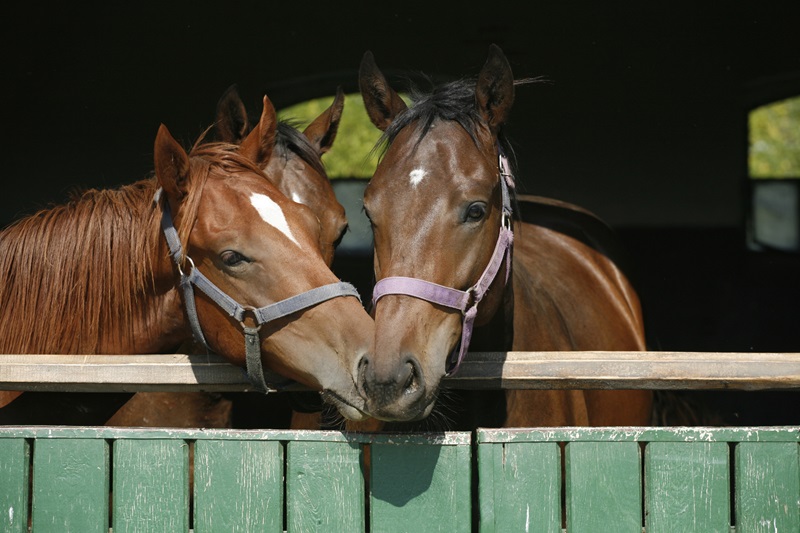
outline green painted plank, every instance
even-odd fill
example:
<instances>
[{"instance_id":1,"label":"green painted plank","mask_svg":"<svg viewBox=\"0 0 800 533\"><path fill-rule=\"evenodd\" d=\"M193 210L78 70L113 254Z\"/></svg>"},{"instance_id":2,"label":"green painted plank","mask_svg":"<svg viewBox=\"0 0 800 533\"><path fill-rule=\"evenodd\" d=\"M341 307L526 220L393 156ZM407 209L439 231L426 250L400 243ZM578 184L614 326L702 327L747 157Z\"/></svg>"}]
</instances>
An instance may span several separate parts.
<instances>
[{"instance_id":1,"label":"green painted plank","mask_svg":"<svg viewBox=\"0 0 800 533\"><path fill-rule=\"evenodd\" d=\"M451 446L408 444L375 444L371 446L370 499L370 533L399 532L417 533L423 531L427 533L440 532L469 532L471 528L471 452L469 446Z\"/></svg>"},{"instance_id":2,"label":"green painted plank","mask_svg":"<svg viewBox=\"0 0 800 533\"><path fill-rule=\"evenodd\" d=\"M34 441L32 516L32 527L34 531L60 533L71 531L107 533L109 524L109 452L107 442L101 439L44 439Z\"/></svg>"},{"instance_id":3,"label":"green painted plank","mask_svg":"<svg viewBox=\"0 0 800 533\"><path fill-rule=\"evenodd\" d=\"M23 438L0 438L0 492L0 531L11 533L20 533L28 531L28 515L30 467L30 444Z\"/></svg>"},{"instance_id":4,"label":"green painted plank","mask_svg":"<svg viewBox=\"0 0 800 533\"><path fill-rule=\"evenodd\" d=\"M159 439L154 440L118 440L112 444L112 460L113 470L112 521L114 533L164 532L177 533L189 531L188 457L189 445L182 439Z\"/></svg>"},{"instance_id":5,"label":"green painted plank","mask_svg":"<svg viewBox=\"0 0 800 533\"><path fill-rule=\"evenodd\" d=\"M558 443L524 443L490 444L478 445L478 484L480 508L480 531L484 533L503 533L513 531L552 533L561 532L561 453Z\"/></svg>"},{"instance_id":6,"label":"green painted plank","mask_svg":"<svg viewBox=\"0 0 800 533\"><path fill-rule=\"evenodd\" d=\"M219 532L233 533L264 532L283 532L283 449L279 441L225 440L200 440L194 444L194 533Z\"/></svg>"},{"instance_id":7,"label":"green painted plank","mask_svg":"<svg viewBox=\"0 0 800 533\"><path fill-rule=\"evenodd\" d=\"M800 442L800 426L784 426L782 427L730 427L726 428L712 427L602 427L528 428L482 429L476 430L476 439L477 443L498 442L652 442L656 441L665 442L768 442Z\"/></svg>"},{"instance_id":8,"label":"green painted plank","mask_svg":"<svg viewBox=\"0 0 800 533\"><path fill-rule=\"evenodd\" d=\"M328 430L324 431L312 430L237 429L157 428L95 427L33 426L1 426L0 437L27 438L100 438L116 440L127 439L142 439L147 440L160 439L209 440L265 440L325 442L376 443L415 444L420 442L421 435L417 433L364 433ZM470 445L472 437L469 432L445 432L433 434L424 434L425 443L445 445Z\"/></svg>"},{"instance_id":9,"label":"green painted plank","mask_svg":"<svg viewBox=\"0 0 800 533\"><path fill-rule=\"evenodd\" d=\"M741 443L735 447L735 508L737 533L757 533L796 532L800 531L800 453L798 443Z\"/></svg>"},{"instance_id":10,"label":"green painted plank","mask_svg":"<svg viewBox=\"0 0 800 533\"><path fill-rule=\"evenodd\" d=\"M567 530L571 533L642 533L641 467L640 445L635 442L571 442L566 445L566 506Z\"/></svg>"},{"instance_id":11,"label":"green painted plank","mask_svg":"<svg viewBox=\"0 0 800 533\"><path fill-rule=\"evenodd\" d=\"M360 444L351 443L290 441L287 445L287 469L286 484L287 516L287 532L292 533L328 532L355 533L365 530L365 493Z\"/></svg>"},{"instance_id":12,"label":"green painted plank","mask_svg":"<svg viewBox=\"0 0 800 533\"><path fill-rule=\"evenodd\" d=\"M647 445L645 453L645 505L646 529L648 533L671 533L677 531L696 531L706 533L730 533L730 501L729 446L725 442L699 443L654 442Z\"/></svg>"}]
</instances>

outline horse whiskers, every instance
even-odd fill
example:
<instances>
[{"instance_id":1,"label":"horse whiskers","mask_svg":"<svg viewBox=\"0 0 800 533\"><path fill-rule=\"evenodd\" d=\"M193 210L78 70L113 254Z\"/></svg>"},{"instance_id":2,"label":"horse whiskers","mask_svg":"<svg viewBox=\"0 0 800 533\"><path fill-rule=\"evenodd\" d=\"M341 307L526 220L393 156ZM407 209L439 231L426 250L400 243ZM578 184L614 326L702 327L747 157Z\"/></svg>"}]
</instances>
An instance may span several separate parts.
<instances>
[{"instance_id":1,"label":"horse whiskers","mask_svg":"<svg viewBox=\"0 0 800 533\"><path fill-rule=\"evenodd\" d=\"M329 405L325 405L320 416L320 424L321 428L326 429L345 431L346 427L346 420L336 408Z\"/></svg>"}]
</instances>

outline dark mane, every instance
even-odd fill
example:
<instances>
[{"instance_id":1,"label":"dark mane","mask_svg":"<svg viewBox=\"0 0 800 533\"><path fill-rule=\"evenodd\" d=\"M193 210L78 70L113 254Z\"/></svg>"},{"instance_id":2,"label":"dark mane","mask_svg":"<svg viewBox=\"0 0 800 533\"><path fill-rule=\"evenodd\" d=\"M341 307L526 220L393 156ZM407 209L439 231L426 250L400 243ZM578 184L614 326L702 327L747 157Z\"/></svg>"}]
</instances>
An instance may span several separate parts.
<instances>
[{"instance_id":1,"label":"dark mane","mask_svg":"<svg viewBox=\"0 0 800 533\"><path fill-rule=\"evenodd\" d=\"M410 95L412 102L408 109L399 114L386 129L376 145L376 149L386 149L395 139L401 130L413 124L417 137L416 144L419 144L429 131L435 121L455 121L469 134L475 144L479 145L477 132L483 121L476 104L475 93L476 79L470 78L445 83L435 86L428 92L422 91L417 85L410 83ZM501 128L498 134L498 141L502 149L513 163L513 150Z\"/></svg>"},{"instance_id":2,"label":"dark mane","mask_svg":"<svg viewBox=\"0 0 800 533\"><path fill-rule=\"evenodd\" d=\"M327 176L318 153L308 140L306 136L298 129L296 122L289 120L280 120L277 125L276 146L277 154L287 160L288 160L292 153L299 157L321 175Z\"/></svg>"},{"instance_id":3,"label":"dark mane","mask_svg":"<svg viewBox=\"0 0 800 533\"><path fill-rule=\"evenodd\" d=\"M101 335L122 337L133 334L132 327L144 313L141 302L154 283L153 268L163 258L157 256L161 243L160 212L153 199L159 184L154 176L113 189L91 189L73 197L66 202L17 221L0 233L0 353L97 353ZM194 148L190 155L191 189L178 230L185 245L196 214L203 185L212 169L260 171L238 154L233 145L205 144Z\"/></svg>"}]
</instances>

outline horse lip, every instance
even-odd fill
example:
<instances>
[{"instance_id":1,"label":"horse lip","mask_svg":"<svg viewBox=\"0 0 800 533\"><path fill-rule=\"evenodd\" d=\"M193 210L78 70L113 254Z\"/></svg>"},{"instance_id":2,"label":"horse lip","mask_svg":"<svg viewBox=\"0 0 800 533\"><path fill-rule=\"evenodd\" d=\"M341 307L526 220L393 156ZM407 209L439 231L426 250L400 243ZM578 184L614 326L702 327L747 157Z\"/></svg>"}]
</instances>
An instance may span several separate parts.
<instances>
[{"instance_id":1,"label":"horse lip","mask_svg":"<svg viewBox=\"0 0 800 533\"><path fill-rule=\"evenodd\" d=\"M354 405L342 396L330 389L322 389L321 394L324 401L331 404L336 407L345 418L356 421L362 420L367 418L370 416L360 408Z\"/></svg>"},{"instance_id":2,"label":"horse lip","mask_svg":"<svg viewBox=\"0 0 800 533\"><path fill-rule=\"evenodd\" d=\"M372 417L386 422L416 422L427 418L433 410L437 401L438 395L434 395L429 401L425 402L423 407L414 409L414 413L399 413L393 410L381 409L376 409L375 412L370 412Z\"/></svg>"}]
</instances>

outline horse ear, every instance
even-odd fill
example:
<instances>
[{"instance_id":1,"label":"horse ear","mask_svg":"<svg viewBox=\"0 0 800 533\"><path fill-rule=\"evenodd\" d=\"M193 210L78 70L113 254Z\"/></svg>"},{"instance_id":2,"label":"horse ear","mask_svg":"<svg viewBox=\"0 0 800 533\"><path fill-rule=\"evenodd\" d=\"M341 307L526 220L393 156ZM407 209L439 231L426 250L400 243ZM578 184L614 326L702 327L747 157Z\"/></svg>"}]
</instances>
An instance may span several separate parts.
<instances>
[{"instance_id":1,"label":"horse ear","mask_svg":"<svg viewBox=\"0 0 800 533\"><path fill-rule=\"evenodd\" d=\"M189 177L190 168L188 155L181 145L173 138L165 125L161 123L156 138L154 148L154 166L158 182L165 192L173 207L181 202L188 193Z\"/></svg>"},{"instance_id":2,"label":"horse ear","mask_svg":"<svg viewBox=\"0 0 800 533\"><path fill-rule=\"evenodd\" d=\"M345 97L341 87L338 87L334 100L330 107L306 127L303 133L316 149L318 154L321 155L329 151L332 146L338 130L343 110Z\"/></svg>"},{"instance_id":3,"label":"horse ear","mask_svg":"<svg viewBox=\"0 0 800 533\"><path fill-rule=\"evenodd\" d=\"M234 84L229 87L221 97L217 103L215 124L218 137L220 141L236 144L240 144L250 130L249 121L245 107L238 92L238 87Z\"/></svg>"},{"instance_id":4,"label":"horse ear","mask_svg":"<svg viewBox=\"0 0 800 533\"><path fill-rule=\"evenodd\" d=\"M257 164L265 166L271 157L275 142L277 129L277 115L274 106L266 95L263 98L263 108L261 117L258 124L247 136L242 142L240 148L240 153Z\"/></svg>"},{"instance_id":5,"label":"horse ear","mask_svg":"<svg viewBox=\"0 0 800 533\"><path fill-rule=\"evenodd\" d=\"M397 115L408 108L406 104L390 86L385 77L376 64L372 53L367 50L362 59L359 71L359 88L368 114L373 124L382 131L386 129Z\"/></svg>"},{"instance_id":6,"label":"horse ear","mask_svg":"<svg viewBox=\"0 0 800 533\"><path fill-rule=\"evenodd\" d=\"M495 134L499 128L507 119L514 100L514 83L512 70L504 54L497 45L491 44L489 50L489 55L479 74L476 86L476 100L479 110L483 116L486 123Z\"/></svg>"}]
</instances>

